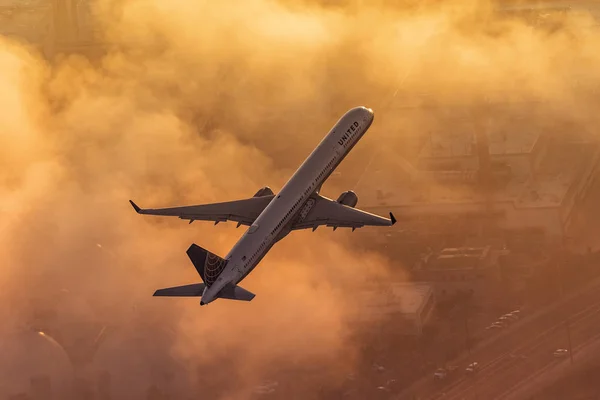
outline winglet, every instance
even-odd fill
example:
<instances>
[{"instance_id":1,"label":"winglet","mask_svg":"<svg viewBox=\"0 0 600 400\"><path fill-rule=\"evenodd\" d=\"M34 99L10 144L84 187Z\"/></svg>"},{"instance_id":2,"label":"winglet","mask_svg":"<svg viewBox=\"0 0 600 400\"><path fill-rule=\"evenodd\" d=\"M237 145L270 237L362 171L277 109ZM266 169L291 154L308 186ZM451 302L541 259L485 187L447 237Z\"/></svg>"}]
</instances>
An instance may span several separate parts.
<instances>
[{"instance_id":1,"label":"winglet","mask_svg":"<svg viewBox=\"0 0 600 400\"><path fill-rule=\"evenodd\" d=\"M141 209L140 207L135 204L132 200L129 200L130 204L133 206L134 210L138 213L140 213Z\"/></svg>"},{"instance_id":2,"label":"winglet","mask_svg":"<svg viewBox=\"0 0 600 400\"><path fill-rule=\"evenodd\" d=\"M391 221L391 225L394 225L397 221L393 214L391 212L389 213Z\"/></svg>"}]
</instances>

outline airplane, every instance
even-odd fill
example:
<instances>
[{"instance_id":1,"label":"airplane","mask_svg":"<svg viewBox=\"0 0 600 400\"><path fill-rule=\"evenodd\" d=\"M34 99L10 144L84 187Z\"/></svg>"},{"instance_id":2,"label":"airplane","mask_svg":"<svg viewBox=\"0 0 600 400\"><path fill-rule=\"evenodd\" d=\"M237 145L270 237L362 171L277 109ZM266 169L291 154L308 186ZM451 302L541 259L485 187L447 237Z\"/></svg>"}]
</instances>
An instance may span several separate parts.
<instances>
[{"instance_id":1,"label":"airplane","mask_svg":"<svg viewBox=\"0 0 600 400\"><path fill-rule=\"evenodd\" d=\"M153 296L190 297L201 297L200 306L208 304L219 298L246 301L251 301L256 295L237 285L259 264L275 243L287 236L291 231L311 228L314 232L319 226L332 227L334 231L339 227L356 229L365 226L393 226L397 221L390 211L388 219L355 208L359 199L353 191L345 191L335 201L319 194L322 185L370 127L374 118L373 110L363 107L355 107L344 114L277 194L268 186L259 189L252 198L211 204L152 209L143 209L130 200L131 205L138 214L165 216L176 216L191 223L197 220L212 221L216 224L226 221L236 221L238 226L250 226L224 259L194 243L187 249L187 254L204 283L199 283L160 289L155 292Z\"/></svg>"}]
</instances>

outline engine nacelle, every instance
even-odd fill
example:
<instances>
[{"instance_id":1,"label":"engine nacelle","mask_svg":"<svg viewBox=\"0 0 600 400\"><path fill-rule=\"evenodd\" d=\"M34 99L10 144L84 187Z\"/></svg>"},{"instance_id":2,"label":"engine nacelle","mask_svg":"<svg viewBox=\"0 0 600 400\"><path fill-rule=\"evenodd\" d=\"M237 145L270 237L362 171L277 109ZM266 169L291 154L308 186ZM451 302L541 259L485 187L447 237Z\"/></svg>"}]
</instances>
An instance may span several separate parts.
<instances>
[{"instance_id":1,"label":"engine nacelle","mask_svg":"<svg viewBox=\"0 0 600 400\"><path fill-rule=\"evenodd\" d=\"M355 207L357 205L358 201L358 196L352 191L346 191L341 194L337 200L338 203L351 207Z\"/></svg>"},{"instance_id":2,"label":"engine nacelle","mask_svg":"<svg viewBox=\"0 0 600 400\"><path fill-rule=\"evenodd\" d=\"M274 193L270 187L266 186L257 191L255 195L252 197L258 197L274 195Z\"/></svg>"}]
</instances>

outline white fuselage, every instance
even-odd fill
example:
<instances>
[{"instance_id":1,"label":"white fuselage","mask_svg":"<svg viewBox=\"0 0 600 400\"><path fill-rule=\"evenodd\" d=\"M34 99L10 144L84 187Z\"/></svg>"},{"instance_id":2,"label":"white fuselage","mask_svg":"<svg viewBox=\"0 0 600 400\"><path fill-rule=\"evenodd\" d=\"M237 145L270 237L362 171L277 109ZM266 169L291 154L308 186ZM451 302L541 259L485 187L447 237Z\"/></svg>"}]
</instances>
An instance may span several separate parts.
<instances>
[{"instance_id":1,"label":"white fuselage","mask_svg":"<svg viewBox=\"0 0 600 400\"><path fill-rule=\"evenodd\" d=\"M252 271L273 245L290 231L290 224L299 213L306 215L314 203L308 199L319 188L369 128L374 118L372 110L362 107L358 107L350 110L341 118L263 211L234 246L225 258L229 262L215 283L206 288L202 296L202 303L207 304L215 299L223 287L229 283L236 284Z\"/></svg>"}]
</instances>

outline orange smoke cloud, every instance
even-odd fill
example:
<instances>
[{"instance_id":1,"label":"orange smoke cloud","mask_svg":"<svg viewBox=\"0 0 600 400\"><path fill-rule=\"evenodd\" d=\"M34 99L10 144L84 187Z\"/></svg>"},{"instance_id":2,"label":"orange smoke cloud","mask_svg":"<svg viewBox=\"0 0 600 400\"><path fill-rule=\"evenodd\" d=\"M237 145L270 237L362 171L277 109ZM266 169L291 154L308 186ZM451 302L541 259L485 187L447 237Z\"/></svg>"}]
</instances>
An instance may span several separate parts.
<instances>
[{"instance_id":1,"label":"orange smoke cloud","mask_svg":"<svg viewBox=\"0 0 600 400\"><path fill-rule=\"evenodd\" d=\"M533 32L517 21L496 21L487 3L454 3L435 8L323 7L313 2L276 2L267 0L206 2L180 0L173 2L99 0L94 7L103 37L113 46L98 63L75 56L46 62L32 49L7 40L0 41L0 186L3 220L0 224L0 247L6 261L0 275L10 320L18 324L30 319L37 310L51 308L68 315L68 302L86 302L94 316L75 311L72 318L119 327L114 335L143 326L151 337L165 327L174 332L145 348L131 345L137 339L110 342L136 354L162 352L189 364L190 383L196 379L193 364L236 359L231 369L243 377L236 399L246 395L249 388L274 373L271 363L323 363L333 367L336 383L355 366L358 354L352 343L352 290L369 277L386 278L391 267L384 255L357 250L345 233L325 231L295 233L278 244L243 285L258 295L250 305L218 301L200 310L196 300L162 300L149 297L155 289L199 280L183 251L193 242L224 255L242 233L231 226L196 223L190 226L175 220L136 216L126 201L132 197L145 207L212 202L250 196L265 184L278 189L346 109L360 104L375 108L375 125L342 167L343 178L323 188L332 197L353 186L372 154L406 155L408 143L427 129L446 130L439 110L423 114L399 112L387 107L425 93L448 103L476 103L489 94L501 91L525 98L570 99L560 113L576 115L583 124L597 120L588 96L569 81L574 70L592 85L599 82L598 34L585 29L580 19L569 20L554 36ZM105 366L120 355L114 348L99 354ZM55 300L62 289L69 290L65 300ZM378 153L383 146L398 151ZM138 394L146 389L129 388Z\"/></svg>"}]
</instances>

